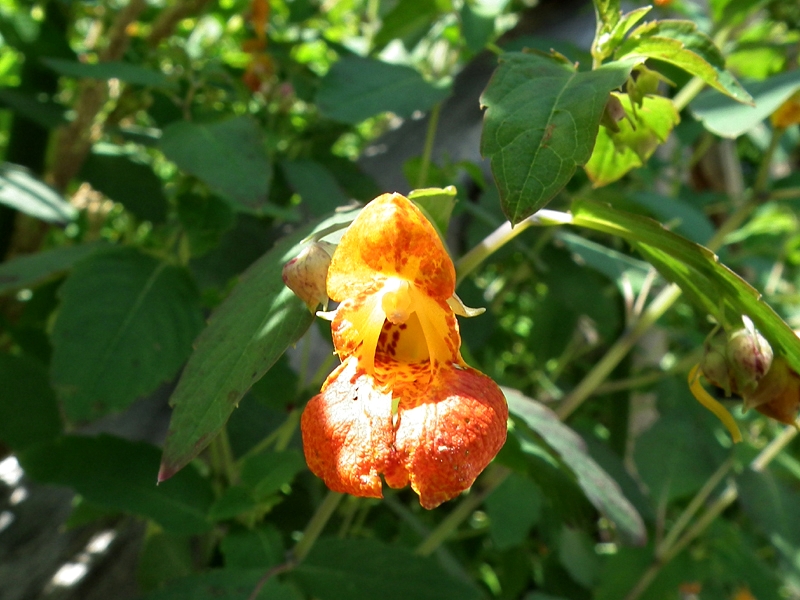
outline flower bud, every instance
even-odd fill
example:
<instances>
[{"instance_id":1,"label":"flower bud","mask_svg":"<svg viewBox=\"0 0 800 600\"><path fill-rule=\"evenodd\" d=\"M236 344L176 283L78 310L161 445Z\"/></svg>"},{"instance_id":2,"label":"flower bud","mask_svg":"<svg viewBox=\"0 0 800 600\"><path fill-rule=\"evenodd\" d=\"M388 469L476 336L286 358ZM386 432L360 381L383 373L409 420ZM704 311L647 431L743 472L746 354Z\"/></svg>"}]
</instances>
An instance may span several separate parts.
<instances>
[{"instance_id":1,"label":"flower bud","mask_svg":"<svg viewBox=\"0 0 800 600\"><path fill-rule=\"evenodd\" d=\"M744 408L754 408L766 416L787 424L794 424L800 407L800 376L791 368L783 357L777 356L768 372L761 380L753 393L744 396Z\"/></svg>"},{"instance_id":2,"label":"flower bud","mask_svg":"<svg viewBox=\"0 0 800 600\"><path fill-rule=\"evenodd\" d=\"M754 393L760 381L770 369L773 358L772 348L763 336L752 328L743 328L734 332L729 336L726 349L728 360L728 364L735 386L734 391L744 397L748 396Z\"/></svg>"},{"instance_id":3,"label":"flower bud","mask_svg":"<svg viewBox=\"0 0 800 600\"><path fill-rule=\"evenodd\" d=\"M325 242L316 241L310 244L301 251L299 255L288 262L283 266L282 277L284 282L308 307L313 314L320 303L327 308L328 297L326 289L326 283L327 275L335 245Z\"/></svg>"},{"instance_id":4,"label":"flower bud","mask_svg":"<svg viewBox=\"0 0 800 600\"><path fill-rule=\"evenodd\" d=\"M709 382L716 386L725 390L726 395L729 396L731 392L731 380L727 360L723 352L713 348L707 348L700 365L702 373Z\"/></svg>"}]
</instances>

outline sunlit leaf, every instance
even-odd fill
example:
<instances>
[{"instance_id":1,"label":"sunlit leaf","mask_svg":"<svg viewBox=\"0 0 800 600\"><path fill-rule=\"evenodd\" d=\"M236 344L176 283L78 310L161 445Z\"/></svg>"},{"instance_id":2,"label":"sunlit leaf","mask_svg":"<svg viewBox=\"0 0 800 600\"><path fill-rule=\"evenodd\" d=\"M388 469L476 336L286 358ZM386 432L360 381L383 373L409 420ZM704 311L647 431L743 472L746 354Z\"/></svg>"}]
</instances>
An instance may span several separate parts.
<instances>
[{"instance_id":1,"label":"sunlit leaf","mask_svg":"<svg viewBox=\"0 0 800 600\"><path fill-rule=\"evenodd\" d=\"M165 445L160 479L166 479L183 467L206 446L223 426L248 389L261 378L290 345L296 342L312 323L313 318L304 303L285 287L282 278L283 265L298 254L304 246L302 240L312 232L352 220L356 213L351 211L336 214L312 227L305 228L285 238L246 271L233 291L210 317L208 326L198 338L195 347L171 400L174 409Z\"/></svg>"},{"instance_id":2,"label":"sunlit leaf","mask_svg":"<svg viewBox=\"0 0 800 600\"><path fill-rule=\"evenodd\" d=\"M481 99L481 104L487 107L481 142L481 153L491 160L491 168L499 189L503 211L512 223L517 223L545 205L566 185L577 167L586 163L591 155L601 119L610 91L622 85L630 73L633 62L612 62L592 71L579 71L565 60L536 53L506 53L501 57L499 65Z\"/></svg>"},{"instance_id":3,"label":"sunlit leaf","mask_svg":"<svg viewBox=\"0 0 800 600\"><path fill-rule=\"evenodd\" d=\"M617 59L632 58L654 58L670 63L701 79L717 90L738 101L747 103L752 100L748 93L725 68L725 58L707 35L698 30L697 25L691 21L673 20L660 20L646 23L636 28L619 48L616 54Z\"/></svg>"},{"instance_id":4,"label":"sunlit leaf","mask_svg":"<svg viewBox=\"0 0 800 600\"><path fill-rule=\"evenodd\" d=\"M604 126L600 128L595 146L590 159L584 167L595 187L604 186L623 177L630 170L643 165L650 157L658 146L666 140L672 129L680 120L679 115L670 99L658 96L644 97L642 106L633 107L630 97L626 94L612 94L619 99L628 116L618 123L619 131L614 133Z\"/></svg>"},{"instance_id":5,"label":"sunlit leaf","mask_svg":"<svg viewBox=\"0 0 800 600\"><path fill-rule=\"evenodd\" d=\"M60 194L37 178L27 169L21 166L9 163L1 163L0 168L0 205L5 205L33 217L50 223L63 224L74 220L77 215L77 210Z\"/></svg>"}]
</instances>

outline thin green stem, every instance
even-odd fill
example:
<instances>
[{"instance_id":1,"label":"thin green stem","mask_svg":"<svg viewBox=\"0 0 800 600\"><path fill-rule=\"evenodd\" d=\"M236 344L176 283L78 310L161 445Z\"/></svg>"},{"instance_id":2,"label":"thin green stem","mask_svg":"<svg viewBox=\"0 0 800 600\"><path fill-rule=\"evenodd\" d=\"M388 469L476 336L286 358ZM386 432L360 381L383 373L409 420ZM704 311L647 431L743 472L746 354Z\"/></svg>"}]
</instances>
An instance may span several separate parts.
<instances>
[{"instance_id":1,"label":"thin green stem","mask_svg":"<svg viewBox=\"0 0 800 600\"><path fill-rule=\"evenodd\" d=\"M655 560L643 574L625 598L625 600L637 600L657 576L663 567L667 564L683 550L707 528L721 513L737 499L738 493L734 483L730 483L694 524L680 536L670 533L656 550ZM748 468L758 472L762 471L798 434L797 423L793 426L788 426L766 446L762 450L751 462ZM702 504L716 485L723 479L729 468L727 460L712 476L691 502L687 510L694 504ZM674 528L685 528L688 522L684 523L681 515ZM698 501L700 495L705 496Z\"/></svg>"},{"instance_id":2,"label":"thin green stem","mask_svg":"<svg viewBox=\"0 0 800 600\"><path fill-rule=\"evenodd\" d=\"M456 270L460 282L490 256L531 226L536 225L560 225L572 223L572 214L545 209L541 210L514 226L508 220L502 224L456 262Z\"/></svg>"},{"instance_id":3,"label":"thin green stem","mask_svg":"<svg viewBox=\"0 0 800 600\"><path fill-rule=\"evenodd\" d=\"M766 193L769 182L770 168L774 154L778 147L781 138L786 128L778 127L773 128L769 144L759 165L753 187L756 200Z\"/></svg>"},{"instance_id":4,"label":"thin green stem","mask_svg":"<svg viewBox=\"0 0 800 600\"><path fill-rule=\"evenodd\" d=\"M646 331L668 310L681 294L679 286L672 284L662 290L643 312L640 317L609 349L603 357L584 378L565 398L556 411L561 420L568 418L605 380L627 354Z\"/></svg>"},{"instance_id":5,"label":"thin green stem","mask_svg":"<svg viewBox=\"0 0 800 600\"><path fill-rule=\"evenodd\" d=\"M300 421L301 411L297 409L293 409L290 413L285 421L280 428L275 444L275 450L279 452L285 450L288 446L293 436Z\"/></svg>"},{"instance_id":6,"label":"thin green stem","mask_svg":"<svg viewBox=\"0 0 800 600\"><path fill-rule=\"evenodd\" d=\"M512 472L505 467L495 464L484 473L482 487L480 491L473 490L470 494L463 498L453 511L444 519L440 523L416 549L415 553L422 556L427 556L431 554L445 542L455 531Z\"/></svg>"},{"instance_id":7,"label":"thin green stem","mask_svg":"<svg viewBox=\"0 0 800 600\"><path fill-rule=\"evenodd\" d=\"M684 109L699 93L705 85L705 82L701 79L697 77L693 77L673 98L673 104L678 112Z\"/></svg>"},{"instance_id":8,"label":"thin green stem","mask_svg":"<svg viewBox=\"0 0 800 600\"><path fill-rule=\"evenodd\" d=\"M427 182L431 159L435 138L441 107L441 103L436 103L430 112L429 117L421 164L416 187L418 189L424 188Z\"/></svg>"},{"instance_id":9,"label":"thin green stem","mask_svg":"<svg viewBox=\"0 0 800 600\"><path fill-rule=\"evenodd\" d=\"M292 551L292 555L296 564L301 563L305 558L322 532L344 496L345 495L337 492L329 491L327 495L309 521L303 533L302 537L297 543Z\"/></svg>"},{"instance_id":10,"label":"thin green stem","mask_svg":"<svg viewBox=\"0 0 800 600\"><path fill-rule=\"evenodd\" d=\"M662 559L668 550L672 548L678 538L689 524L694 516L700 509L714 490L719 484L728 474L732 468L734 463L731 457L721 464L712 476L708 479L679 516L664 539L655 550L656 559Z\"/></svg>"}]
</instances>

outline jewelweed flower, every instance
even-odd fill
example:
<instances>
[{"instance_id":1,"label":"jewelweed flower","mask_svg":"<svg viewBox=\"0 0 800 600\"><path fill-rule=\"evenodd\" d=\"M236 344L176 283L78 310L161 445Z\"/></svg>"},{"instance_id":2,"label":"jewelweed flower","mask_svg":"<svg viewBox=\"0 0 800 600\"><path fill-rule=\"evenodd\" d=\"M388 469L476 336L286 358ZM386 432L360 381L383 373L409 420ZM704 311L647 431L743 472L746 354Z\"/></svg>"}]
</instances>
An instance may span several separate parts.
<instances>
[{"instance_id":1,"label":"jewelweed flower","mask_svg":"<svg viewBox=\"0 0 800 600\"><path fill-rule=\"evenodd\" d=\"M409 485L419 494L421 506L431 509L469 488L506 441L507 403L498 386L488 377L465 364L460 353L460 336L455 314L472 315L455 294L455 268L433 226L408 199L398 194L384 194L368 204L346 231L332 258L327 277L327 294L340 305L333 311L319 315L331 319L334 348L342 362L303 411L301 426L305 456L310 469L335 491L366 497L382 497L382 478L392 489Z\"/></svg>"}]
</instances>

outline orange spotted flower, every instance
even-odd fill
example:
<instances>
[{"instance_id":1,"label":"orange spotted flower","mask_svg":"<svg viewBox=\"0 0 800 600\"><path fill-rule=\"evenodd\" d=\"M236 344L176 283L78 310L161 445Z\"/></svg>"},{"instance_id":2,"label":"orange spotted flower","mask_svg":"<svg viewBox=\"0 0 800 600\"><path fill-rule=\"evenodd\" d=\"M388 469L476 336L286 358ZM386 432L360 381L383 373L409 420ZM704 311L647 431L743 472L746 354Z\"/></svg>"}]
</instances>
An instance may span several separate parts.
<instances>
[{"instance_id":1,"label":"orange spotted flower","mask_svg":"<svg viewBox=\"0 0 800 600\"><path fill-rule=\"evenodd\" d=\"M455 295L455 268L434 228L411 202L400 194L384 194L367 205L345 233L334 253L327 276L327 292L331 299L340 303L335 311L319 314L331 319L334 347L342 363L327 379L320 393L309 401L301 420L304 451L309 468L335 491L366 497L382 497L382 477L392 489L409 485L419 494L422 506L430 510L468 488L505 443L508 409L502 392L490 378L466 365L460 354L460 337L455 314L471 314Z\"/></svg>"}]
</instances>

